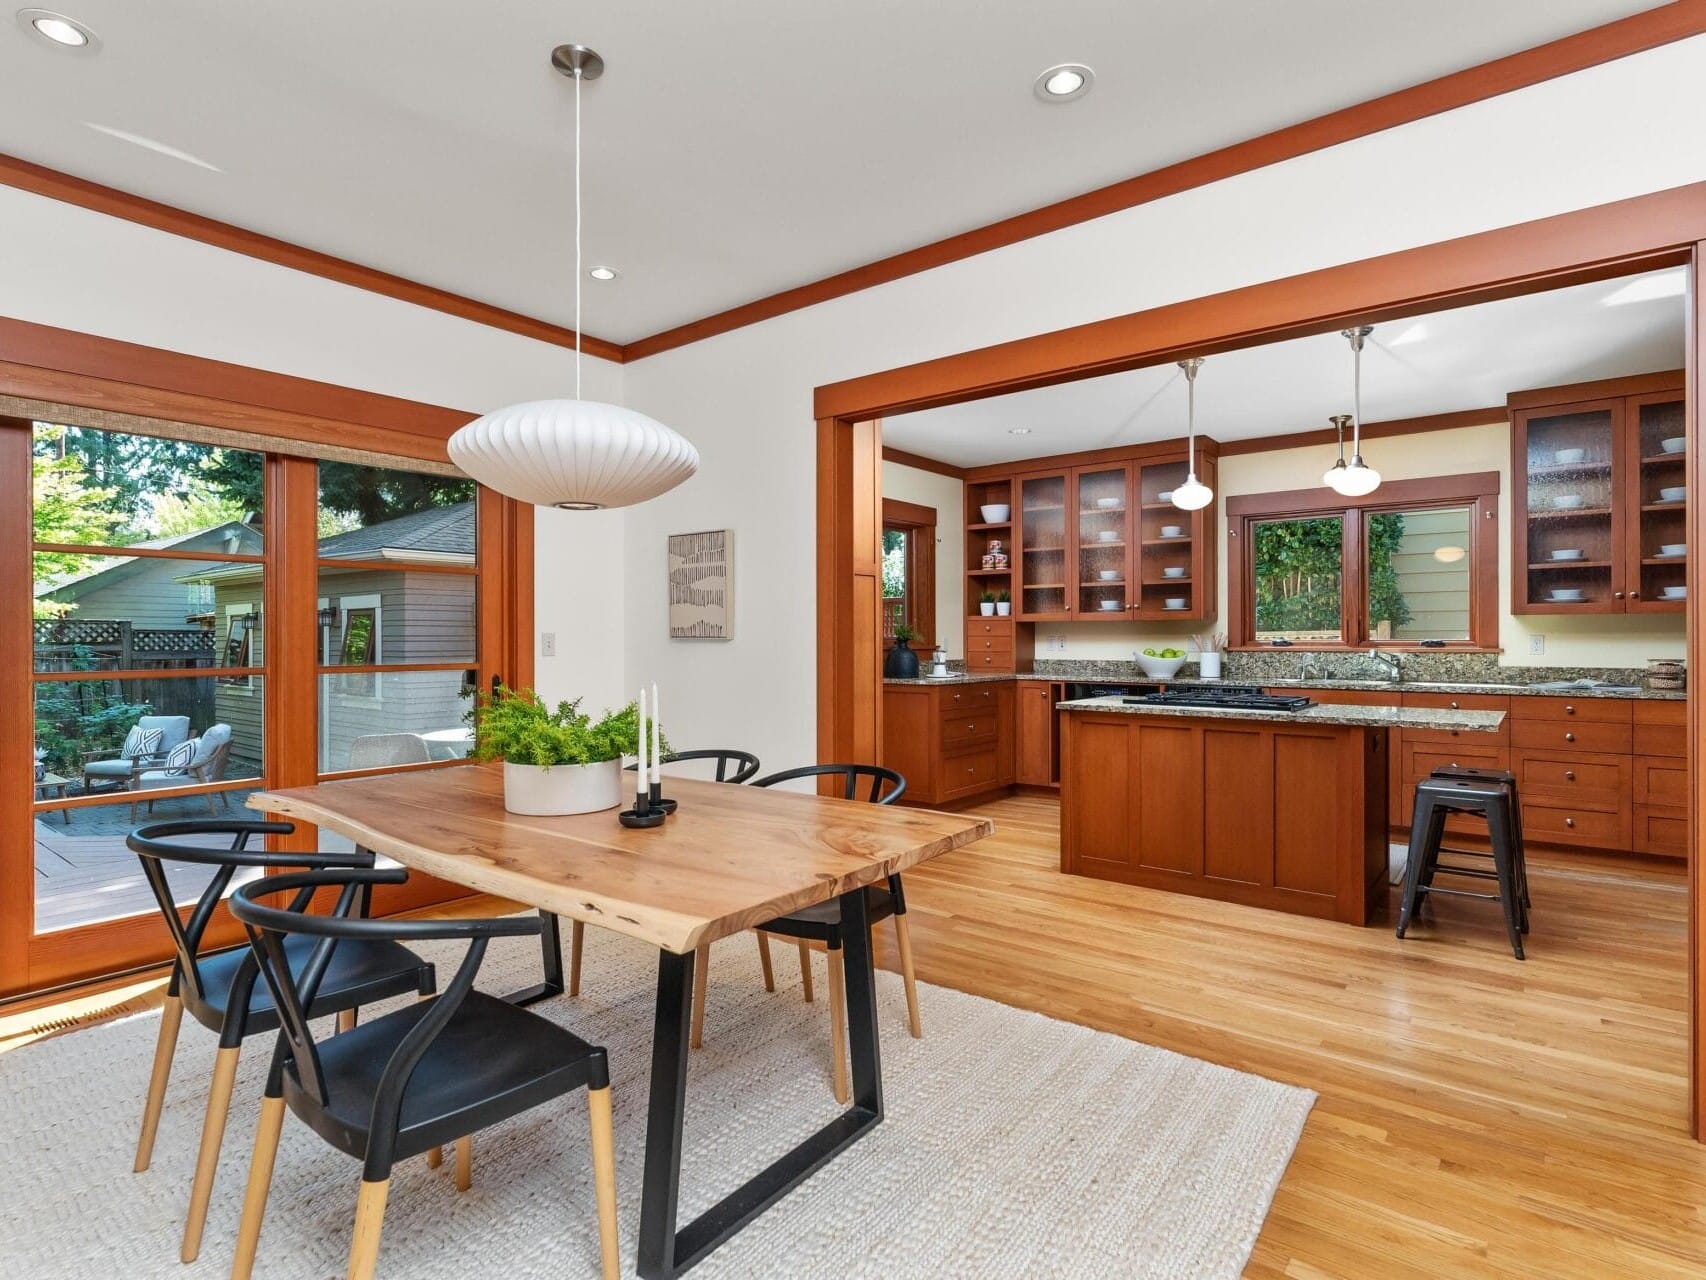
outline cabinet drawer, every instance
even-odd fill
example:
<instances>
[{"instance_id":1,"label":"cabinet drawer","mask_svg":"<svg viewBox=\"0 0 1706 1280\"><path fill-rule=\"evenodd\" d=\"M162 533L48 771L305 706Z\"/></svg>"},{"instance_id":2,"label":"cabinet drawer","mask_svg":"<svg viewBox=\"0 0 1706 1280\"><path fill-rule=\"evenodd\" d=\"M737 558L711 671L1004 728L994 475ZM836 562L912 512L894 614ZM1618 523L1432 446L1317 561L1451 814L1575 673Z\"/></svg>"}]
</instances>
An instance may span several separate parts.
<instances>
[{"instance_id":1,"label":"cabinet drawer","mask_svg":"<svg viewBox=\"0 0 1706 1280\"><path fill-rule=\"evenodd\" d=\"M1632 723L1632 703L1617 699L1574 699L1566 697L1532 696L1516 696L1511 699L1513 717L1519 720L1534 720L1588 722L1626 725Z\"/></svg>"},{"instance_id":2,"label":"cabinet drawer","mask_svg":"<svg viewBox=\"0 0 1706 1280\"><path fill-rule=\"evenodd\" d=\"M1630 791L1630 762L1626 756L1573 756L1560 753L1543 753L1518 750L1514 753L1519 795L1526 797L1563 799L1587 807L1604 810L1616 810Z\"/></svg>"},{"instance_id":3,"label":"cabinet drawer","mask_svg":"<svg viewBox=\"0 0 1706 1280\"><path fill-rule=\"evenodd\" d=\"M1630 848L1631 810L1601 811L1549 800L1532 801L1524 800L1522 807L1525 840L1612 849Z\"/></svg>"},{"instance_id":4,"label":"cabinet drawer","mask_svg":"<svg viewBox=\"0 0 1706 1280\"><path fill-rule=\"evenodd\" d=\"M1636 804L1634 812L1633 847L1638 852L1680 857L1688 856L1688 819L1686 809Z\"/></svg>"},{"instance_id":5,"label":"cabinet drawer","mask_svg":"<svg viewBox=\"0 0 1706 1280\"><path fill-rule=\"evenodd\" d=\"M1005 636L1010 643L1015 635L1015 621L1011 618L997 618L977 616L968 619L966 623L966 634L968 642L974 639L995 636Z\"/></svg>"},{"instance_id":6,"label":"cabinet drawer","mask_svg":"<svg viewBox=\"0 0 1706 1280\"><path fill-rule=\"evenodd\" d=\"M1015 653L1011 649L1004 651L967 653L967 672L980 673L1004 672L1009 673L1016 671Z\"/></svg>"},{"instance_id":7,"label":"cabinet drawer","mask_svg":"<svg viewBox=\"0 0 1706 1280\"><path fill-rule=\"evenodd\" d=\"M1517 748L1577 752L1600 752L1629 754L1632 746L1632 726L1627 723L1614 723L1599 721L1525 720L1517 719L1513 727L1512 740Z\"/></svg>"},{"instance_id":8,"label":"cabinet drawer","mask_svg":"<svg viewBox=\"0 0 1706 1280\"><path fill-rule=\"evenodd\" d=\"M1448 745L1465 742L1485 746L1504 746L1510 743L1509 697L1497 695L1434 694L1406 692L1402 696L1402 706L1413 708L1507 712L1507 717L1494 732L1454 730L1432 730L1404 728L1404 740Z\"/></svg>"},{"instance_id":9,"label":"cabinet drawer","mask_svg":"<svg viewBox=\"0 0 1706 1280\"><path fill-rule=\"evenodd\" d=\"M1448 747L1461 743L1467 746L1507 747L1511 740L1508 718L1495 732L1473 730L1427 730L1405 727L1402 731L1405 741L1435 744Z\"/></svg>"},{"instance_id":10,"label":"cabinet drawer","mask_svg":"<svg viewBox=\"0 0 1706 1280\"><path fill-rule=\"evenodd\" d=\"M1633 794L1637 802L1652 805L1670 806L1687 810L1689 771L1685 761L1669 757L1636 756L1634 760L1634 777Z\"/></svg>"},{"instance_id":11,"label":"cabinet drawer","mask_svg":"<svg viewBox=\"0 0 1706 1280\"><path fill-rule=\"evenodd\" d=\"M1408 707L1457 710L1496 711L1510 712L1512 699L1506 695L1439 693L1404 691L1402 695L1402 705Z\"/></svg>"},{"instance_id":12,"label":"cabinet drawer","mask_svg":"<svg viewBox=\"0 0 1706 1280\"><path fill-rule=\"evenodd\" d=\"M1633 750L1637 755L1685 758L1688 754L1686 724L1658 724L1642 723L1638 718L1633 727Z\"/></svg>"},{"instance_id":13,"label":"cabinet drawer","mask_svg":"<svg viewBox=\"0 0 1706 1280\"><path fill-rule=\"evenodd\" d=\"M942 717L940 721L941 731L940 741L943 752L953 752L965 749L969 746L981 746L993 743L997 732L997 718L995 707L984 710Z\"/></svg>"},{"instance_id":14,"label":"cabinet drawer","mask_svg":"<svg viewBox=\"0 0 1706 1280\"><path fill-rule=\"evenodd\" d=\"M997 701L997 684L992 682L983 684L948 687L939 690L938 706L942 716L956 716L971 712L987 713L992 717Z\"/></svg>"},{"instance_id":15,"label":"cabinet drawer","mask_svg":"<svg viewBox=\"0 0 1706 1280\"><path fill-rule=\"evenodd\" d=\"M1650 698L1633 701L1633 719L1636 724L1687 726L1687 702L1682 700L1663 700Z\"/></svg>"},{"instance_id":16,"label":"cabinet drawer","mask_svg":"<svg viewBox=\"0 0 1706 1280\"><path fill-rule=\"evenodd\" d=\"M1438 744L1417 741L1411 731L1404 730L1404 782L1411 784L1426 778L1436 769L1451 765L1491 769L1509 769L1509 749L1490 743L1471 742L1460 744ZM1488 735L1465 734L1465 738L1484 738Z\"/></svg>"},{"instance_id":17,"label":"cabinet drawer","mask_svg":"<svg viewBox=\"0 0 1706 1280\"><path fill-rule=\"evenodd\" d=\"M997 752L992 749L948 757L942 761L941 782L944 797L949 798L995 785L997 776Z\"/></svg>"},{"instance_id":18,"label":"cabinet drawer","mask_svg":"<svg viewBox=\"0 0 1706 1280\"><path fill-rule=\"evenodd\" d=\"M1005 635L995 635L968 637L966 647L968 656L977 653L994 652L1010 654L1014 651L1014 638L1010 633Z\"/></svg>"}]
</instances>

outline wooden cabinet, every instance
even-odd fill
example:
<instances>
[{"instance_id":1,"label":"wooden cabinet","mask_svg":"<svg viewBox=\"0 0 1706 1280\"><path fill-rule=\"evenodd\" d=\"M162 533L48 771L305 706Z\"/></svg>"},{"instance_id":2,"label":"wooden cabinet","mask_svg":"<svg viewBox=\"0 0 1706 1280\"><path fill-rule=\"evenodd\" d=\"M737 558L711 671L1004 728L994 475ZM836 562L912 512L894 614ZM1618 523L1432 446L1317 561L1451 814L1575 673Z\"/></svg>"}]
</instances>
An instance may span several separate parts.
<instances>
[{"instance_id":1,"label":"wooden cabinet","mask_svg":"<svg viewBox=\"0 0 1706 1280\"><path fill-rule=\"evenodd\" d=\"M918 804L960 803L1013 784L1016 737L1013 683L993 682L936 686L884 685L884 763L904 775L909 785L903 801Z\"/></svg>"},{"instance_id":2,"label":"wooden cabinet","mask_svg":"<svg viewBox=\"0 0 1706 1280\"><path fill-rule=\"evenodd\" d=\"M1638 701L1632 708L1634 755L1632 762L1633 783L1632 846L1638 852L1679 857L1688 857L1688 798L1690 781L1687 754L1687 704L1673 701Z\"/></svg>"},{"instance_id":3,"label":"wooden cabinet","mask_svg":"<svg viewBox=\"0 0 1706 1280\"><path fill-rule=\"evenodd\" d=\"M1033 637L1029 629L1019 630L1013 618L975 616L968 619L965 628L966 670L974 674L1010 673L1030 668L1033 652Z\"/></svg>"},{"instance_id":4,"label":"wooden cabinet","mask_svg":"<svg viewBox=\"0 0 1706 1280\"><path fill-rule=\"evenodd\" d=\"M1046 681L1021 681L1016 684L1016 714L1017 726L1014 780L1023 786L1052 786L1058 784L1058 717L1055 706L1060 696L1059 686Z\"/></svg>"},{"instance_id":5,"label":"wooden cabinet","mask_svg":"<svg viewBox=\"0 0 1706 1280\"><path fill-rule=\"evenodd\" d=\"M1218 504L1190 513L1172 506L1170 494L1188 475L1184 452L1175 444L1037 460L1008 469L980 468L967 477L967 603L972 614L983 590L1011 589L1015 616L1021 623L1175 618L1212 622L1217 606ZM1216 451L1209 441L1198 452L1198 478L1212 487L1217 481ZM981 567L996 538L1011 557L1009 569ZM1010 523L982 521L984 505L1011 505Z\"/></svg>"},{"instance_id":6,"label":"wooden cabinet","mask_svg":"<svg viewBox=\"0 0 1706 1280\"><path fill-rule=\"evenodd\" d=\"M1685 585L1685 472L1682 382L1678 377L1675 387L1550 404L1536 402L1544 392L1512 397L1513 553L1513 613L1682 612L1686 602L1676 593Z\"/></svg>"}]
</instances>

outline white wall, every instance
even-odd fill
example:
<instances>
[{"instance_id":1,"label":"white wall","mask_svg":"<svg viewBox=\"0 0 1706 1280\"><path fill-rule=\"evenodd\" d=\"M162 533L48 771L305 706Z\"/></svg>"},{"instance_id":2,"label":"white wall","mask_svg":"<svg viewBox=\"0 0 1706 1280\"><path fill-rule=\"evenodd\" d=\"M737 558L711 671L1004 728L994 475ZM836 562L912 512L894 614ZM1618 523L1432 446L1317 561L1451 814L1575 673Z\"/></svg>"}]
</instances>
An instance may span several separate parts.
<instances>
[{"instance_id":1,"label":"white wall","mask_svg":"<svg viewBox=\"0 0 1706 1280\"><path fill-rule=\"evenodd\" d=\"M882 466L882 496L935 508L937 515L936 564L936 629L950 659L964 657L965 613L964 585L965 555L964 516L964 484L955 478L885 460Z\"/></svg>"},{"instance_id":2,"label":"white wall","mask_svg":"<svg viewBox=\"0 0 1706 1280\"><path fill-rule=\"evenodd\" d=\"M2 186L0 191L0 315L478 413L511 403L573 392L572 351ZM574 516L547 510L537 519L538 627L557 634L558 657L538 660L537 683L552 698L586 694L589 706L614 705L622 696L623 552L621 515ZM586 397L621 402L622 366L588 357L582 370Z\"/></svg>"},{"instance_id":3,"label":"white wall","mask_svg":"<svg viewBox=\"0 0 1706 1280\"><path fill-rule=\"evenodd\" d=\"M701 475L678 491L628 513L629 631L631 663L681 688L671 729L680 741L724 741L755 750L776 768L815 757L814 484L813 387L981 346L1706 179L1706 150L1682 142L1706 133L1706 36L1665 47L1106 217L625 366L627 403L684 431L707 459ZM658 556L665 533L727 522L740 527L740 633L715 651L666 640Z\"/></svg>"}]
</instances>

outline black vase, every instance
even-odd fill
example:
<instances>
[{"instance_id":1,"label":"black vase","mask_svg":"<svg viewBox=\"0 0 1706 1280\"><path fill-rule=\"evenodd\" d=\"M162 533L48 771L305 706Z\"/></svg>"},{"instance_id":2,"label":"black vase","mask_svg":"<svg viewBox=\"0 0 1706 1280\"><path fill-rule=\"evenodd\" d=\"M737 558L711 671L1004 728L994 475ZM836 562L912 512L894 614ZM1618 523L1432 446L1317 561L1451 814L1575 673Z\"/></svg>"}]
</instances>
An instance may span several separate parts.
<instances>
[{"instance_id":1,"label":"black vase","mask_svg":"<svg viewBox=\"0 0 1706 1280\"><path fill-rule=\"evenodd\" d=\"M885 678L902 679L914 679L918 677L919 669L918 655L910 649L907 641L897 640L886 656L884 667Z\"/></svg>"}]
</instances>

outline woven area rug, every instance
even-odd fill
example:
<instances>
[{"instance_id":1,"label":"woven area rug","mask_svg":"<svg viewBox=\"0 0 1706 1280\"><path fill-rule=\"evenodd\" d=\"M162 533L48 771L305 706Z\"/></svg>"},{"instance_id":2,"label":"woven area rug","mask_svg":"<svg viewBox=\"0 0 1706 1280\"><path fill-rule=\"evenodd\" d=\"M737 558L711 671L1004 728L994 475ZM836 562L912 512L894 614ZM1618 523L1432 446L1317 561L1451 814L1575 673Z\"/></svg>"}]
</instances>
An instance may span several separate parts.
<instances>
[{"instance_id":1,"label":"woven area rug","mask_svg":"<svg viewBox=\"0 0 1706 1280\"><path fill-rule=\"evenodd\" d=\"M760 1277L1237 1277L1241 1272L1314 1098L1309 1092L939 987L920 985L924 1039L909 1038L899 976L878 972L886 1121L692 1271L705 1280ZM252 1042L243 1060L201 1258L187 1267L176 1258L215 1039L186 1017L151 1170L129 1171L159 1015L150 1012L0 1054L0 1276L214 1277L227 1275L271 1037ZM583 1095L537 1110L475 1138L474 1189L458 1196L449 1172L411 1159L393 1175L379 1263L380 1275L411 1279L597 1275L597 1249ZM754 941L742 936L713 947L705 1048L692 1056L683 1176L683 1223L832 1116L823 958L817 957L817 1003L805 1005L793 951L776 948L778 993L763 992ZM609 1049L614 1079L624 1274L633 1275L657 953L600 930L588 930L583 995L534 1007ZM255 1274L299 1280L343 1275L360 1169L288 1115ZM498 993L537 979L537 943L499 939L483 965L480 987ZM446 981L462 944L427 945Z\"/></svg>"}]
</instances>

